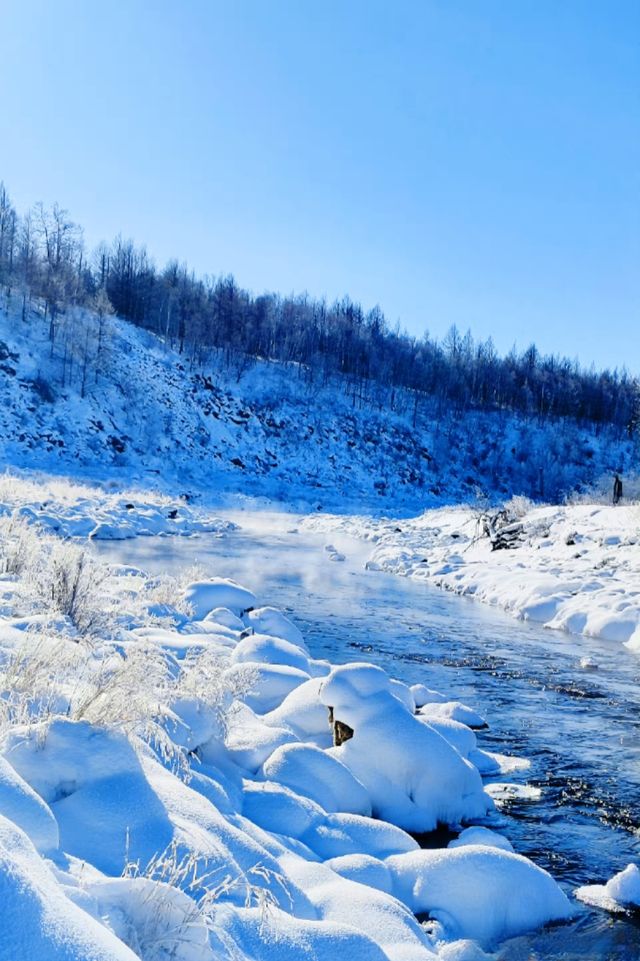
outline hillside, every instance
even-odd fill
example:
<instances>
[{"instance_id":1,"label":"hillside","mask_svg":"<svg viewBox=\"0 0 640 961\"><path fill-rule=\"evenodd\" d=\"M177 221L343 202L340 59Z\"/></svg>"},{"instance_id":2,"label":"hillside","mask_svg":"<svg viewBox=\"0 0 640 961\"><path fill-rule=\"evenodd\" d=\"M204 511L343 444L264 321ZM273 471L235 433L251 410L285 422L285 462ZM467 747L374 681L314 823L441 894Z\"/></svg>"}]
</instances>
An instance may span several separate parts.
<instances>
[{"instance_id":1,"label":"hillside","mask_svg":"<svg viewBox=\"0 0 640 961\"><path fill-rule=\"evenodd\" d=\"M233 491L332 510L349 509L411 511L428 506L477 498L479 494L495 498L517 494L555 499L614 470L626 471L633 463L633 443L613 428L582 427L570 420L544 420L503 412L461 411L424 402L416 411L412 394L377 385L355 394L351 380L337 375L323 386L311 382L304 366L233 358L214 350L201 366L192 366L159 338L121 320L71 311L65 322L73 328L59 335L52 354L48 325L36 309L23 320L17 306L0 311L1 465L176 487L186 493L203 492L213 497Z\"/></svg>"}]
</instances>

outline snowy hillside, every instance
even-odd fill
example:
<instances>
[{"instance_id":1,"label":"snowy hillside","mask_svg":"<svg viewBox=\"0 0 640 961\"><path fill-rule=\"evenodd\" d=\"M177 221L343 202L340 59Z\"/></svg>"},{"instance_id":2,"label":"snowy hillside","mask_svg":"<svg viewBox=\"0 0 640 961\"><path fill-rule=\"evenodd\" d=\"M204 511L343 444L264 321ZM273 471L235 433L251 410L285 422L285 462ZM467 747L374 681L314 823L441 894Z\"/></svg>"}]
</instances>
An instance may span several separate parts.
<instances>
[{"instance_id":1,"label":"snowy hillside","mask_svg":"<svg viewBox=\"0 0 640 961\"><path fill-rule=\"evenodd\" d=\"M243 359L230 362L219 352L200 368L189 369L184 358L149 333L109 317L100 333L95 315L71 311L64 322L73 326L68 336L59 333L52 355L47 326L36 311L23 321L17 311L0 311L0 408L1 464L44 469L51 472L171 485L188 493L200 489L214 495L231 490L334 510L355 509L410 511L426 506L476 498L480 492L496 497L518 493L553 499L614 469L625 470L632 460L632 442L567 421L538 423L511 413L457 412L423 405L414 411L412 397L380 387L356 398L348 380L337 378L323 387L309 382L308 372L299 366Z\"/></svg>"}]
</instances>

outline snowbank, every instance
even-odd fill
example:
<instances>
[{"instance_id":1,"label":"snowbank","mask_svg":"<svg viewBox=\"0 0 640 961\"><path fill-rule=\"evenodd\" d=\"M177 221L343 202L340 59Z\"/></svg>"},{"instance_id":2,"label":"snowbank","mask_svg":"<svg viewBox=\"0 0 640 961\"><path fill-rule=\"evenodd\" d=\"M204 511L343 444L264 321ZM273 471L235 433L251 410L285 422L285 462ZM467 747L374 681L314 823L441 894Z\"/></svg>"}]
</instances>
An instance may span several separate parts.
<instances>
[{"instance_id":1,"label":"snowbank","mask_svg":"<svg viewBox=\"0 0 640 961\"><path fill-rule=\"evenodd\" d=\"M367 567L407 576L500 607L517 618L539 622L549 628L602 638L640 651L640 507L631 505L607 506L580 504L554 507L525 507L514 522L519 532L509 549L492 550L491 538L484 536L481 513L468 507L441 508L398 522L361 517L346 518L328 515L308 518L303 524L311 530L349 534L370 541L373 549Z\"/></svg>"}]
</instances>

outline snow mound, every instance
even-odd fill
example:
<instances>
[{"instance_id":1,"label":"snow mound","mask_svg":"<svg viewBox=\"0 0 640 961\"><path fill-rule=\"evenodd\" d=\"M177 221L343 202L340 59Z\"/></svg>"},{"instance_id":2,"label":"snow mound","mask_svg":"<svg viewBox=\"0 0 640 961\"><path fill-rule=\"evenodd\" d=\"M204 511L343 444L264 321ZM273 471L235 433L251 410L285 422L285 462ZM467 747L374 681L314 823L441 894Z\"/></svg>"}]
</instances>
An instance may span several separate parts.
<instances>
[{"instance_id":1,"label":"snow mound","mask_svg":"<svg viewBox=\"0 0 640 961\"><path fill-rule=\"evenodd\" d=\"M512 844L506 837L488 828L480 826L473 826L463 830L458 837L448 844L448 849L472 845L477 845L493 847L510 852L514 851Z\"/></svg>"},{"instance_id":2,"label":"snow mound","mask_svg":"<svg viewBox=\"0 0 640 961\"><path fill-rule=\"evenodd\" d=\"M640 869L636 863L630 863L624 870L615 875L605 885L588 885L577 888L574 892L577 898L586 903L617 913L630 909L640 908Z\"/></svg>"},{"instance_id":3,"label":"snow mound","mask_svg":"<svg viewBox=\"0 0 640 961\"><path fill-rule=\"evenodd\" d=\"M364 787L340 761L314 746L301 744L290 744L278 748L263 765L262 773L266 780L278 782L315 801L327 812L341 812L371 816L371 805L368 794Z\"/></svg>"},{"instance_id":4,"label":"snow mound","mask_svg":"<svg viewBox=\"0 0 640 961\"><path fill-rule=\"evenodd\" d=\"M226 742L226 749L231 759L247 772L255 773L277 748L285 744L296 742L296 737L287 729L265 724L248 705L243 704L230 716ZM219 746L215 741L209 745L205 745L202 750L202 757L206 762L209 758L214 765L218 757Z\"/></svg>"},{"instance_id":5,"label":"snow mound","mask_svg":"<svg viewBox=\"0 0 640 961\"><path fill-rule=\"evenodd\" d=\"M485 945L532 930L549 922L567 919L572 915L571 905L566 896L548 873L524 857L505 851L484 846L470 845L453 849L437 850L422 850L388 858L386 863L393 877L395 895L418 914L427 914L441 924L447 939L471 938Z\"/></svg>"},{"instance_id":6,"label":"snow mound","mask_svg":"<svg viewBox=\"0 0 640 961\"><path fill-rule=\"evenodd\" d=\"M322 859L326 860L345 855L360 854L364 853L380 859L396 854L419 849L418 843L406 832L387 822L357 815L339 813L327 815L322 821L315 821L300 839Z\"/></svg>"},{"instance_id":7,"label":"snow mound","mask_svg":"<svg viewBox=\"0 0 640 961\"><path fill-rule=\"evenodd\" d=\"M7 739L3 752L20 775L49 805L58 823L61 847L64 851L92 864L108 874L120 874L125 863L128 844L130 857L146 863L170 842L173 832L165 808L149 784L138 756L126 736L82 722L55 720L47 729L37 726L14 729Z\"/></svg>"},{"instance_id":8,"label":"snow mound","mask_svg":"<svg viewBox=\"0 0 640 961\"><path fill-rule=\"evenodd\" d=\"M202 620L215 609L222 607L227 608L239 616L245 611L255 606L256 598L254 594L232 580L223 578L213 578L206 581L193 582L186 587L182 593L181 600L191 606L194 612L194 620Z\"/></svg>"},{"instance_id":9,"label":"snow mound","mask_svg":"<svg viewBox=\"0 0 640 961\"><path fill-rule=\"evenodd\" d=\"M331 859L326 862L327 866L342 877L367 885L385 893L391 894L393 884L391 874L388 867L384 861L367 854L345 855Z\"/></svg>"},{"instance_id":10,"label":"snow mound","mask_svg":"<svg viewBox=\"0 0 640 961\"><path fill-rule=\"evenodd\" d=\"M138 961L138 956L105 927L67 898L64 892L27 837L16 825L0 815L0 898L3 920L0 935L0 958L4 961L102 961Z\"/></svg>"},{"instance_id":11,"label":"snow mound","mask_svg":"<svg viewBox=\"0 0 640 961\"><path fill-rule=\"evenodd\" d=\"M290 693L310 679L309 674L297 667L277 664L259 663L248 661L240 661L226 670L224 676L232 685L236 677L241 681L247 670L251 670L251 686L249 691L242 695L242 700L255 712L259 714L266 714L277 708Z\"/></svg>"},{"instance_id":12,"label":"snow mound","mask_svg":"<svg viewBox=\"0 0 640 961\"><path fill-rule=\"evenodd\" d=\"M245 615L246 625L253 628L256 633L270 635L289 642L300 648L308 655L308 651L301 632L282 612L273 607L263 607L251 611Z\"/></svg>"},{"instance_id":13,"label":"snow mound","mask_svg":"<svg viewBox=\"0 0 640 961\"><path fill-rule=\"evenodd\" d=\"M321 701L333 709L334 719L354 729L353 737L332 750L333 755L345 764L369 792L374 815L408 830L431 831L440 823L453 824L483 816L494 806L483 790L479 773L458 751L435 730L409 713L393 694L388 676L382 669L368 664L352 664L335 668L321 686Z\"/></svg>"},{"instance_id":14,"label":"snow mound","mask_svg":"<svg viewBox=\"0 0 640 961\"><path fill-rule=\"evenodd\" d=\"M212 623L226 628L235 632L242 632L245 626L242 620L227 607L217 607L208 612L204 619L204 623Z\"/></svg>"},{"instance_id":15,"label":"snow mound","mask_svg":"<svg viewBox=\"0 0 640 961\"><path fill-rule=\"evenodd\" d=\"M319 695L321 683L319 679L310 679L290 692L276 709L264 715L263 719L266 723L287 728L293 732L300 740L310 740L322 747L329 747L332 742L327 709L320 699Z\"/></svg>"},{"instance_id":16,"label":"snow mound","mask_svg":"<svg viewBox=\"0 0 640 961\"><path fill-rule=\"evenodd\" d=\"M471 708L457 701L446 701L438 703L431 702L424 705L420 708L420 714L428 719L448 719L456 721L473 729L482 729L488 726L484 718Z\"/></svg>"},{"instance_id":17,"label":"snow mound","mask_svg":"<svg viewBox=\"0 0 640 961\"><path fill-rule=\"evenodd\" d=\"M281 911L271 909L266 927L264 917L259 909L240 909L223 905L216 911L216 932L212 939L220 958L226 961L239 961L246 958L252 961L335 961L340 957L347 961L388 961L388 956L371 937L348 924L321 919L299 919Z\"/></svg>"},{"instance_id":18,"label":"snow mound","mask_svg":"<svg viewBox=\"0 0 640 961\"><path fill-rule=\"evenodd\" d=\"M24 831L41 854L51 854L58 848L59 842L58 826L51 810L43 800L4 758L0 756L0 814L13 822Z\"/></svg>"},{"instance_id":19,"label":"snow mound","mask_svg":"<svg viewBox=\"0 0 640 961\"><path fill-rule=\"evenodd\" d=\"M445 695L437 691L431 689L422 684L413 684L410 689L413 695L415 704L417 709L422 708L425 704L436 703L441 703L449 700Z\"/></svg>"},{"instance_id":20,"label":"snow mound","mask_svg":"<svg viewBox=\"0 0 640 961\"><path fill-rule=\"evenodd\" d=\"M286 640L263 634L254 634L241 639L232 653L232 661L236 663L247 662L281 665L292 667L305 672L309 677L309 658L302 648Z\"/></svg>"},{"instance_id":21,"label":"snow mound","mask_svg":"<svg viewBox=\"0 0 640 961\"><path fill-rule=\"evenodd\" d=\"M209 930L205 920L198 917L197 907L192 898L179 889L164 882L141 877L107 879L86 884L86 893L96 904L96 916L106 922L111 930L141 958L169 958L173 961L215 961L215 956L209 942Z\"/></svg>"}]
</instances>

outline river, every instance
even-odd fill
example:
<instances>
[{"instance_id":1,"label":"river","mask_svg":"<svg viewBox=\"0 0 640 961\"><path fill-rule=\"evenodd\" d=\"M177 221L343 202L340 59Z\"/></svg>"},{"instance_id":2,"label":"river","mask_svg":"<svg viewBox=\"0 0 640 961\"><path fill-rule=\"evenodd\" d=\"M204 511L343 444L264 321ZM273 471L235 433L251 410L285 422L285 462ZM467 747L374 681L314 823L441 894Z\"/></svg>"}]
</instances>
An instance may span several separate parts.
<instances>
[{"instance_id":1,"label":"river","mask_svg":"<svg viewBox=\"0 0 640 961\"><path fill-rule=\"evenodd\" d=\"M102 559L135 565L154 573L174 572L198 562L211 574L233 578L256 592L261 603L283 608L301 629L314 656L338 662L370 660L407 683L424 683L472 706L486 718L490 727L478 735L479 746L498 753L529 758L529 770L493 779L538 788L504 804L492 825L510 838L516 850L548 869L569 893L579 884L602 883L640 855L640 659L616 643L574 637L517 621L499 611L410 580L364 569L368 545L344 537L332 543L346 556L344 562L332 562L324 547L328 537L303 531L294 516L251 512L229 513L242 529L223 536L205 535L189 538L143 538L122 542L94 542L94 549ZM575 921L503 943L496 956L503 961L571 961L637 961L640 957L640 918L612 915L578 904ZM580 667L580 657L589 656L597 667L588 671Z\"/></svg>"}]
</instances>

